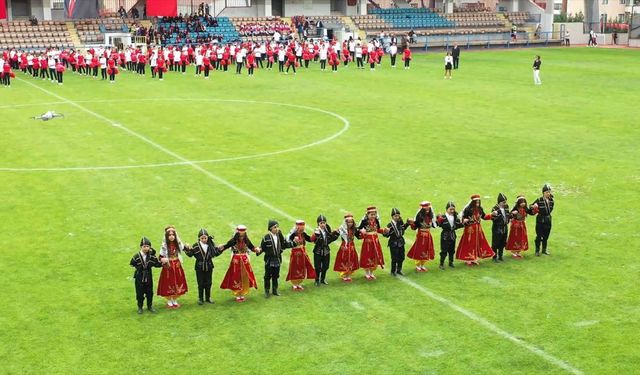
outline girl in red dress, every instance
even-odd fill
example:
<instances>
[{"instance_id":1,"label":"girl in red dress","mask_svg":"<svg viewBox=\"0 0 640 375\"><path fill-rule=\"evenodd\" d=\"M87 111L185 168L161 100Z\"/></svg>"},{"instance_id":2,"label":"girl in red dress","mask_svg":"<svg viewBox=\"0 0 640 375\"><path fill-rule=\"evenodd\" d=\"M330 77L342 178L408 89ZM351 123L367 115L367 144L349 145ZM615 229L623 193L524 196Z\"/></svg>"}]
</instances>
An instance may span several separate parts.
<instances>
[{"instance_id":1,"label":"girl in red dress","mask_svg":"<svg viewBox=\"0 0 640 375\"><path fill-rule=\"evenodd\" d=\"M334 267L334 271L339 272L341 277L344 282L351 282L352 280L351 275L359 269L358 255L355 247L354 238L360 238L360 233L357 229L352 214L348 213L345 214L343 223L339 229L339 233L342 240L341 246L337 253Z\"/></svg>"},{"instance_id":2,"label":"girl in red dress","mask_svg":"<svg viewBox=\"0 0 640 375\"><path fill-rule=\"evenodd\" d=\"M367 280L376 280L374 273L378 266L384 269L384 259L380 243L377 234L387 232L389 228L381 229L376 206L371 206L367 208L367 212L363 218L358 228L360 231L363 241L360 256L360 267L365 269L365 276Z\"/></svg>"},{"instance_id":3,"label":"girl in red dress","mask_svg":"<svg viewBox=\"0 0 640 375\"><path fill-rule=\"evenodd\" d=\"M489 258L494 256L494 252L489 245L482 229L480 220L491 220L491 214L485 214L481 206L480 195L471 195L471 200L463 210L461 216L462 222L465 227L462 237L456 252L456 258L465 261L468 266L478 265L478 259L483 258Z\"/></svg>"},{"instance_id":4,"label":"girl in red dress","mask_svg":"<svg viewBox=\"0 0 640 375\"><path fill-rule=\"evenodd\" d=\"M182 242L177 234L175 227L170 225L165 228L165 234L160 253L160 260L163 265L158 284L157 295L167 298L167 308L179 308L180 306L177 300L179 296L184 295L188 290L188 288L182 264L181 253L185 248L190 249L189 245Z\"/></svg>"},{"instance_id":5,"label":"girl in red dress","mask_svg":"<svg viewBox=\"0 0 640 375\"><path fill-rule=\"evenodd\" d=\"M416 262L416 272L426 272L428 271L425 265L428 260L433 260L435 256L433 240L430 229L436 227L435 218L430 202L424 201L420 203L421 209L416 213L415 220L410 222L412 230L416 230L416 239L407 255L409 259L414 259Z\"/></svg>"},{"instance_id":6,"label":"girl in red dress","mask_svg":"<svg viewBox=\"0 0 640 375\"><path fill-rule=\"evenodd\" d=\"M233 254L231 261L220 288L231 290L235 297L236 302L245 302L245 296L249 293L251 287L257 289L257 283L247 253L251 251L259 255L261 249L254 246L246 234L247 228L243 225L236 226L236 232L232 238L224 245L217 247L221 251L232 247Z\"/></svg>"},{"instance_id":7,"label":"girl in red dress","mask_svg":"<svg viewBox=\"0 0 640 375\"><path fill-rule=\"evenodd\" d=\"M406 70L410 69L410 62L412 58L411 51L408 46L403 50L403 54L402 59L404 62L404 69Z\"/></svg>"},{"instance_id":8,"label":"girl in red dress","mask_svg":"<svg viewBox=\"0 0 640 375\"><path fill-rule=\"evenodd\" d=\"M306 252L305 243L307 241L311 242L311 238L305 231L305 222L297 219L296 224L289 234L289 240L295 244L291 251L288 274L286 280L287 281L291 281L294 291L300 291L305 290L301 283L306 279L315 279L316 275L315 271Z\"/></svg>"},{"instance_id":9,"label":"girl in red dress","mask_svg":"<svg viewBox=\"0 0 640 375\"><path fill-rule=\"evenodd\" d=\"M527 215L532 215L536 213L532 208L528 207L527 202L524 196L520 195L517 199L514 208L511 213L512 218L506 248L507 250L512 252L512 257L519 259L523 258L520 252L528 250L528 239L526 225L526 219Z\"/></svg>"}]
</instances>

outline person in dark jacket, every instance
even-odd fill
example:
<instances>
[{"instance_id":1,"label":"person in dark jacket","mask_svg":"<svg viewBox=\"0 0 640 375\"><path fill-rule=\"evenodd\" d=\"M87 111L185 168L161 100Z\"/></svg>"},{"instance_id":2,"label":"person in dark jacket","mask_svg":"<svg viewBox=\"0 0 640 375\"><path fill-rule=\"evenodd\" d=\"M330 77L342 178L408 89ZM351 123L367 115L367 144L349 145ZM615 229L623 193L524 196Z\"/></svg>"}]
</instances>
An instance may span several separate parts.
<instances>
[{"instance_id":1,"label":"person in dark jacket","mask_svg":"<svg viewBox=\"0 0 640 375\"><path fill-rule=\"evenodd\" d=\"M409 219L407 222L403 222L400 211L396 208L392 208L391 215L392 219L390 223L387 224L388 231L382 235L389 238L388 243L388 247L390 248L391 258L391 275L394 276L399 275L403 276L402 267L405 256L405 242L404 235L405 231L410 225Z\"/></svg>"},{"instance_id":2,"label":"person in dark jacket","mask_svg":"<svg viewBox=\"0 0 640 375\"><path fill-rule=\"evenodd\" d=\"M448 254L449 260L448 267L455 268L453 261L454 261L456 237L456 230L464 226L459 218L454 202L449 201L446 206L446 210L445 214L438 215L436 222L442 229L440 240L441 247L439 269L444 271L444 263Z\"/></svg>"},{"instance_id":3,"label":"person in dark jacket","mask_svg":"<svg viewBox=\"0 0 640 375\"><path fill-rule=\"evenodd\" d=\"M492 221L492 248L495 254L493 257L493 262L503 261L503 253L507 242L508 232L508 226L511 216L507 202L507 198L503 193L499 193L497 200L497 203L492 209L491 217Z\"/></svg>"},{"instance_id":4,"label":"person in dark jacket","mask_svg":"<svg viewBox=\"0 0 640 375\"><path fill-rule=\"evenodd\" d=\"M280 269L282 262L282 254L283 250L293 247L293 244L285 239L284 235L280 231L279 223L274 220L268 220L268 232L263 238L260 247L262 251L259 255L264 253L265 270L264 279L264 291L266 299L270 297L270 293L276 296L280 296L278 289L278 281L280 273Z\"/></svg>"},{"instance_id":5,"label":"person in dark jacket","mask_svg":"<svg viewBox=\"0 0 640 375\"><path fill-rule=\"evenodd\" d=\"M214 264L212 259L221 253L213 242L213 236L209 236L208 232L203 228L198 233L198 241L193 245L191 249L186 249L185 252L189 257L194 257L196 261L194 267L196 274L198 286L198 304L203 305L205 301L208 303L214 303L211 299L211 288Z\"/></svg>"},{"instance_id":6,"label":"person in dark jacket","mask_svg":"<svg viewBox=\"0 0 640 375\"><path fill-rule=\"evenodd\" d=\"M147 309L154 314L156 311L153 307L153 288L152 267L162 267L160 262L155 255L156 251L151 246L151 242L147 237L143 237L140 242L140 251L133 256L129 265L135 268L134 275L136 295L138 310L137 309L138 314L143 314L143 304L146 297L147 302Z\"/></svg>"},{"instance_id":7,"label":"person in dark jacket","mask_svg":"<svg viewBox=\"0 0 640 375\"><path fill-rule=\"evenodd\" d=\"M340 237L338 231L332 231L325 216L321 214L317 218L317 224L318 226L311 237L311 241L314 242L314 246L313 250L314 256L314 268L316 271L315 285L320 287L320 284L328 285L326 278L326 273L329 268L330 262L330 250L329 245Z\"/></svg>"}]
</instances>

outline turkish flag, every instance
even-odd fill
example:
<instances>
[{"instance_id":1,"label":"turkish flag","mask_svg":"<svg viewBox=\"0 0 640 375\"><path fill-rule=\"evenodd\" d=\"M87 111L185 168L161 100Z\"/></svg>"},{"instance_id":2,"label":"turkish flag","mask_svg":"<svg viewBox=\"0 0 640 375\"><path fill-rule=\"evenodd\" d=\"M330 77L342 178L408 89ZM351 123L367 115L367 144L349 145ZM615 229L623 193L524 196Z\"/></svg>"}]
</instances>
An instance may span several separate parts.
<instances>
[{"instance_id":1,"label":"turkish flag","mask_svg":"<svg viewBox=\"0 0 640 375\"><path fill-rule=\"evenodd\" d=\"M154 16L173 17L177 16L177 0L147 0L147 16Z\"/></svg>"}]
</instances>

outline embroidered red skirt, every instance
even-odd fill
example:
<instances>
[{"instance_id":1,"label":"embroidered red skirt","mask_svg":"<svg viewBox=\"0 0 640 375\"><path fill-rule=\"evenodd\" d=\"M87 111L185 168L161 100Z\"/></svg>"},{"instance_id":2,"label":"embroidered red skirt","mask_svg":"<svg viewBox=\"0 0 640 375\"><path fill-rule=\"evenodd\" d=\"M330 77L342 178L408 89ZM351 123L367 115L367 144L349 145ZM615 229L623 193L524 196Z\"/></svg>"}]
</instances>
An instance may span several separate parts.
<instances>
[{"instance_id":1,"label":"embroidered red skirt","mask_svg":"<svg viewBox=\"0 0 640 375\"><path fill-rule=\"evenodd\" d=\"M228 289L237 292L242 292L244 294L248 293L249 289L253 287L253 288L257 289L257 283L247 254L242 253L233 255L228 269L220 287L222 289Z\"/></svg>"},{"instance_id":2,"label":"embroidered red skirt","mask_svg":"<svg viewBox=\"0 0 640 375\"><path fill-rule=\"evenodd\" d=\"M188 288L184 272L179 259L171 259L167 265L163 265L158 284L157 295L164 297L178 296L183 295L188 291Z\"/></svg>"},{"instance_id":3,"label":"embroidered red skirt","mask_svg":"<svg viewBox=\"0 0 640 375\"><path fill-rule=\"evenodd\" d=\"M464 231L456 252L456 259L467 261L474 261L480 258L489 258L494 256L495 254L488 243L482 230L481 225L476 223L465 227Z\"/></svg>"},{"instance_id":4,"label":"embroidered red skirt","mask_svg":"<svg viewBox=\"0 0 640 375\"><path fill-rule=\"evenodd\" d=\"M337 253L335 262L333 270L338 272L351 273L359 269L358 255L356 251L354 242L345 242L343 241Z\"/></svg>"},{"instance_id":5,"label":"embroidered red skirt","mask_svg":"<svg viewBox=\"0 0 640 375\"><path fill-rule=\"evenodd\" d=\"M525 251L529 249L528 243L528 239L526 225L525 221L512 220L511 224L510 229L506 246L506 249L510 251Z\"/></svg>"},{"instance_id":6,"label":"embroidered red skirt","mask_svg":"<svg viewBox=\"0 0 640 375\"><path fill-rule=\"evenodd\" d=\"M296 247L291 250L289 269L287 276L286 281L295 280L314 279L316 278L316 274L304 247Z\"/></svg>"},{"instance_id":7,"label":"embroidered red skirt","mask_svg":"<svg viewBox=\"0 0 640 375\"><path fill-rule=\"evenodd\" d=\"M421 261L432 260L435 256L433 240L431 233L428 231L417 230L416 239L410 250L407 255L408 258Z\"/></svg>"},{"instance_id":8,"label":"embroidered red skirt","mask_svg":"<svg viewBox=\"0 0 640 375\"><path fill-rule=\"evenodd\" d=\"M365 234L362 245L360 256L360 267L366 269L375 269L379 266L384 267L384 259L379 240L377 234Z\"/></svg>"}]
</instances>

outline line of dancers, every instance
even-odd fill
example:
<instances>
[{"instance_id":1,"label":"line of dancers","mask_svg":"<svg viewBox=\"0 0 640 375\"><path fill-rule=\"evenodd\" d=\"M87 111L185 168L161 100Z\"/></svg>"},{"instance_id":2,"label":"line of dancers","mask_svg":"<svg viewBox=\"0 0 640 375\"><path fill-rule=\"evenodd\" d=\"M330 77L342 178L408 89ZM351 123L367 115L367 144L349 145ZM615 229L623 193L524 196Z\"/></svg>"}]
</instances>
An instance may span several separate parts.
<instances>
[{"instance_id":1,"label":"line of dancers","mask_svg":"<svg viewBox=\"0 0 640 375\"><path fill-rule=\"evenodd\" d=\"M465 262L469 267L478 266L480 259L491 258L497 263L503 261L504 250L511 251L513 259L522 259L529 247L526 223L527 216L536 215L535 256L548 255L547 243L551 230L551 214L555 205L550 185L544 184L541 196L530 206L524 196L518 196L514 206L510 208L505 195L500 192L495 206L487 213L482 206L480 195L472 195L468 204L458 213L453 202L447 202L445 213L436 215L430 202L422 201L414 218L404 220L396 207L391 210L391 221L385 226L381 226L377 208L371 205L358 223L350 212L344 215L342 224L336 229L332 229L324 215L319 215L316 221L317 225L309 236L304 220L298 220L287 234L283 234L277 221L269 219L266 233L257 247L252 243L244 225L238 225L233 235L226 243L217 245L206 229L200 229L196 243L191 245L181 240L174 226L166 226L159 254L152 248L150 240L144 236L140 242L140 250L131 258L130 265L136 269L134 275L138 313L142 313L145 300L149 311L153 312L153 267L162 268L156 294L167 299L167 308L174 309L180 307L178 299L188 291L182 255L193 257L198 287L198 304L213 303L211 292L214 265L213 259L229 249L233 254L220 288L231 290L237 302L244 302L251 289L258 287L249 256L250 251L264 258L264 297L280 296L279 281L283 250L290 249L289 266L286 281L290 282L294 292L304 292L304 280L314 280L316 286L328 285L326 278L330 265L330 244L341 239L333 268L345 283L352 282L355 271L363 268L366 280L372 281L376 279L375 271L386 266L379 237L387 237L391 255L391 276L403 276L403 263L405 259L405 230L416 230L416 238L406 256L415 261L415 272L427 272L426 263L436 258L431 230L441 227L439 268L445 271L445 262L448 257L448 266L454 269L454 258ZM482 220L492 220L492 245L488 243L481 225ZM456 249L456 231L462 227L464 231ZM313 244L313 265L307 251L306 244ZM356 250L355 239L362 240L360 255Z\"/></svg>"}]
</instances>

